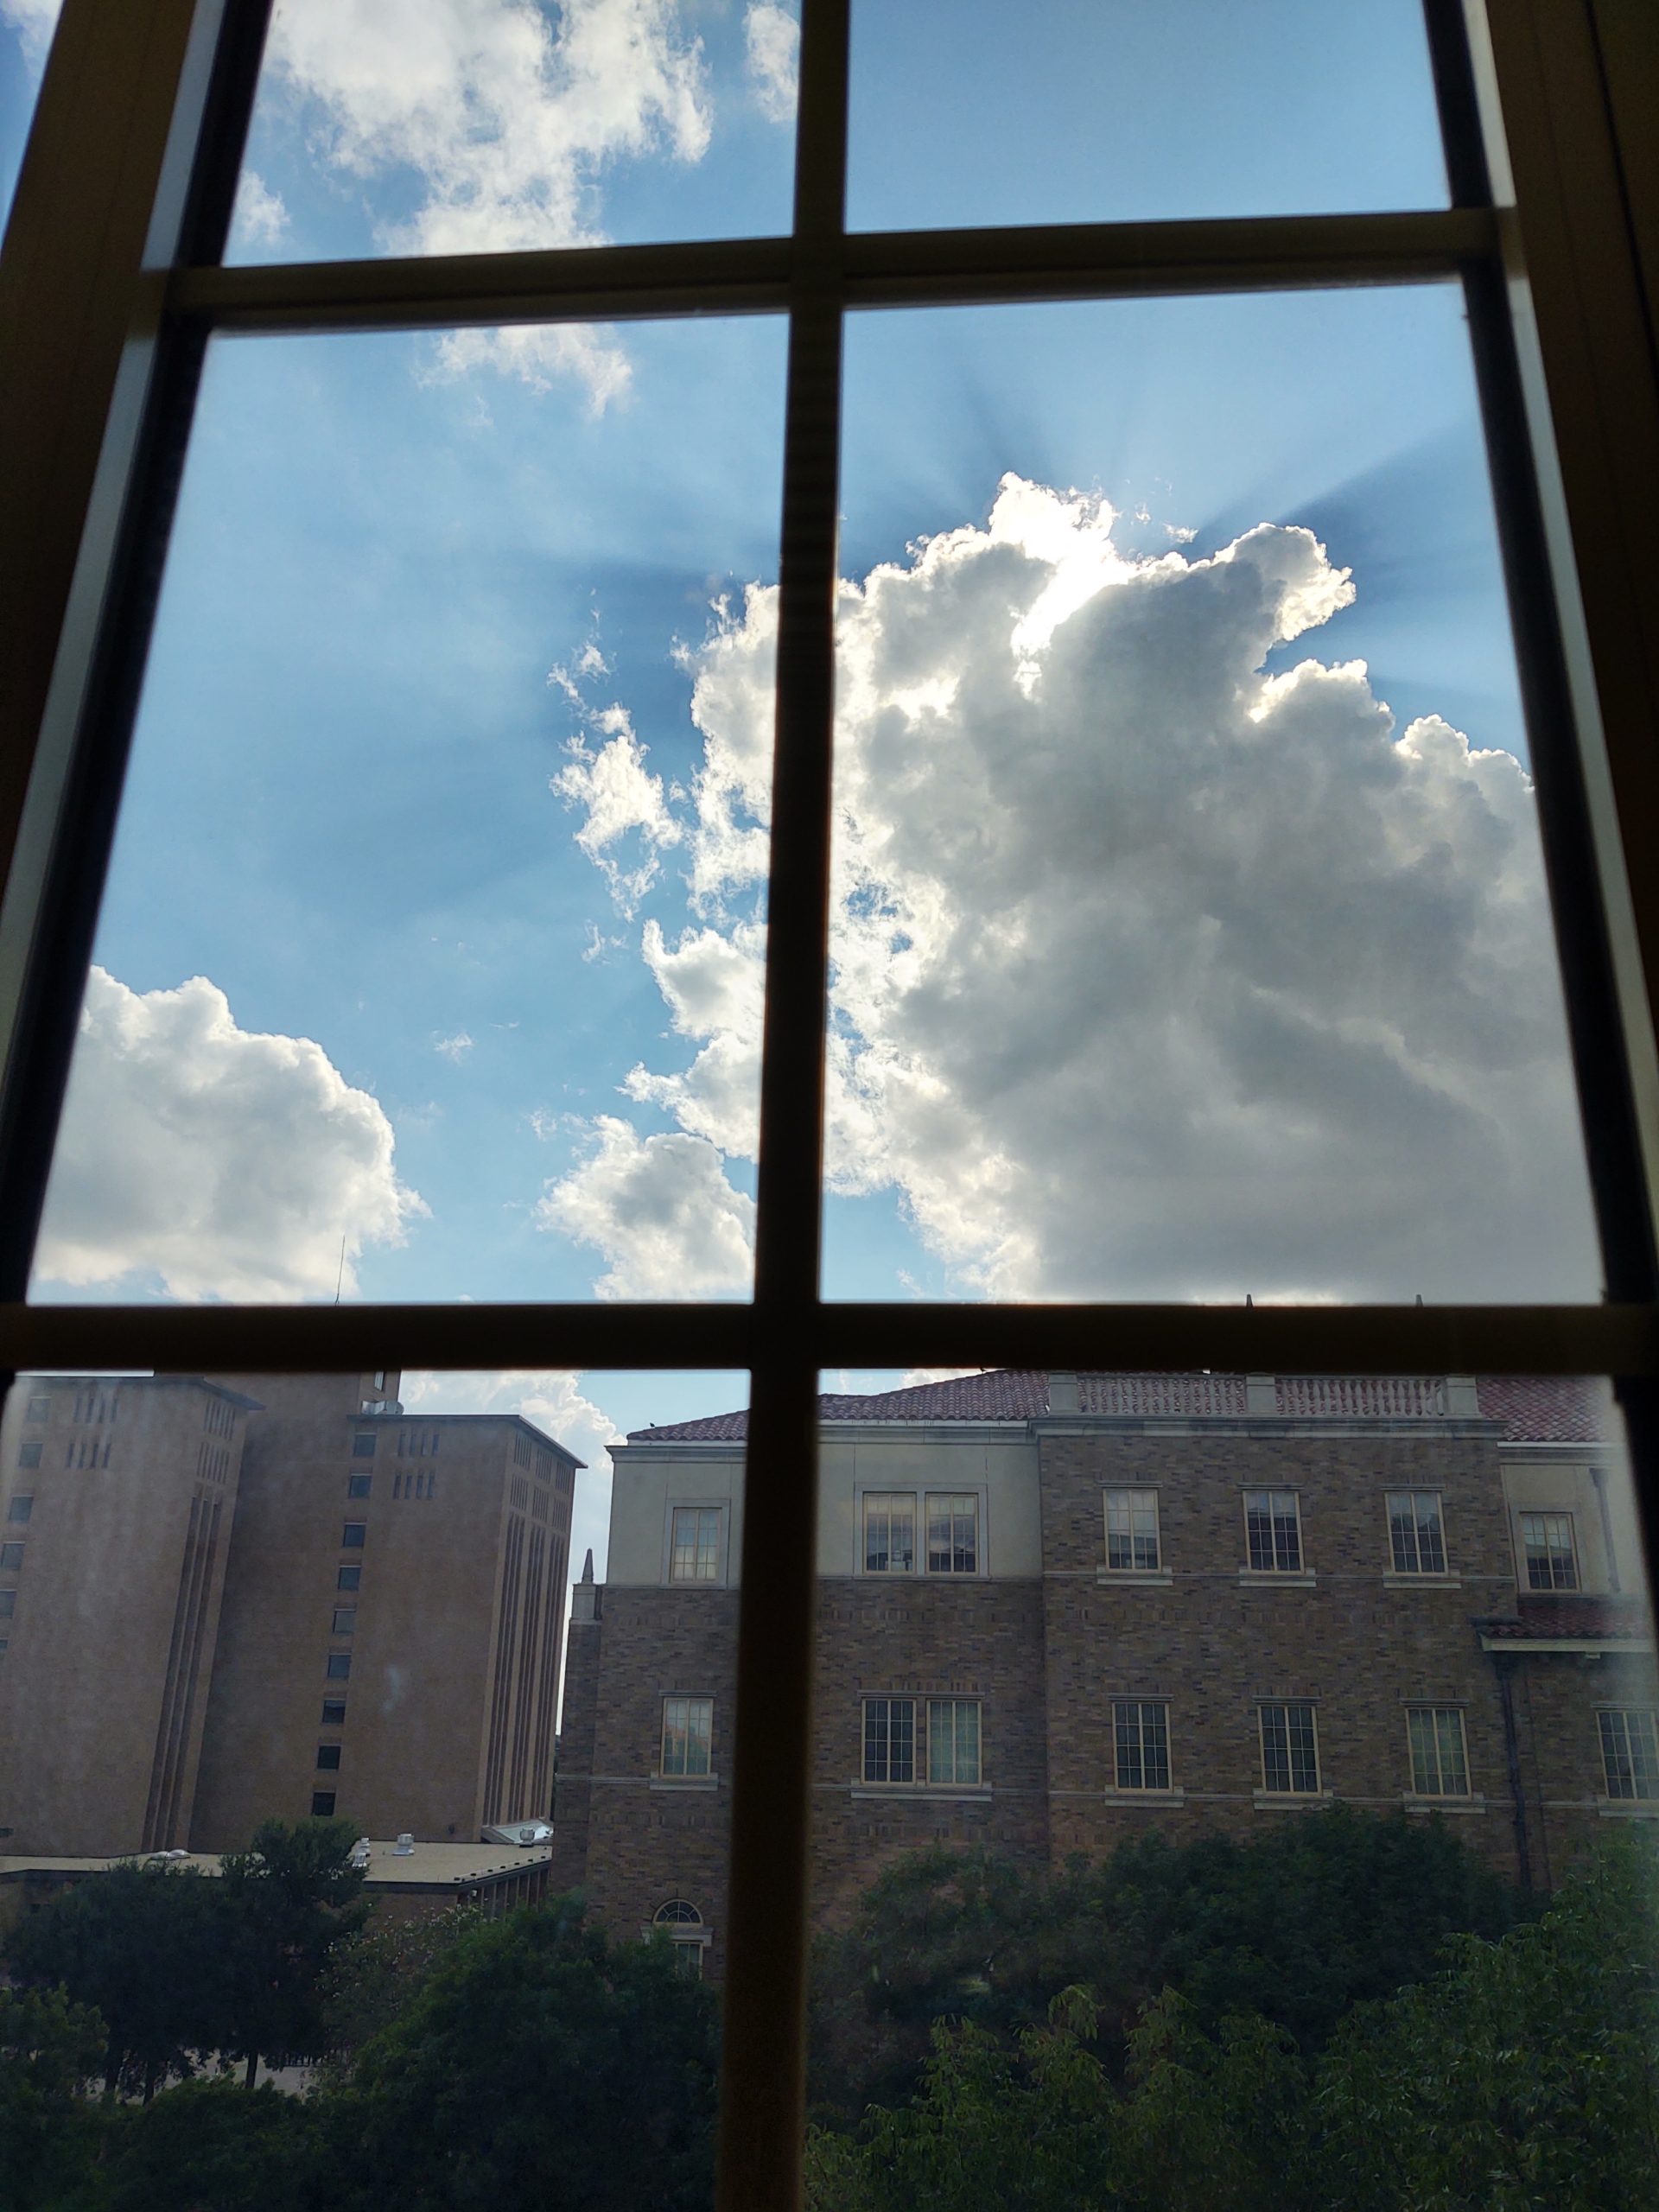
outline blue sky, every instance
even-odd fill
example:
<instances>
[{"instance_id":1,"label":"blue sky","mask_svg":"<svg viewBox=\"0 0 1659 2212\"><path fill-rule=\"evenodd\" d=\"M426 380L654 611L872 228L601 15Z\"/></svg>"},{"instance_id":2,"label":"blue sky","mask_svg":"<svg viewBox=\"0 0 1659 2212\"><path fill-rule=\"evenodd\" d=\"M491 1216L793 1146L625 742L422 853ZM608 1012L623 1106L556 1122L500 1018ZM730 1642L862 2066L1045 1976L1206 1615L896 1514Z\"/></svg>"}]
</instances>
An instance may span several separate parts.
<instances>
[{"instance_id":1,"label":"blue sky","mask_svg":"<svg viewBox=\"0 0 1659 2212\"><path fill-rule=\"evenodd\" d=\"M842 570L849 582L828 1286L835 1295L1593 1296L1596 1282L1526 787L1522 732L1459 296L1433 288L859 316L848 331ZM776 571L785 334L765 318L596 332L219 340L210 354L144 693L37 1296L333 1296L343 1239L345 1294L399 1300L743 1293L749 1215L769 598ZM740 1L591 0L560 16L526 0L430 0L401 44L373 41L374 0L279 10L232 251L264 260L780 229L791 189L789 13ZM1443 205L1421 29L1412 0L1255 8L909 3L855 10L849 217L860 227ZM587 1379L588 1433L733 1402L731 1378ZM44 0L0 0L0 181L12 174L32 79L18 27ZM501 1378L472 1378L468 1402L501 1403Z\"/></svg>"}]
</instances>

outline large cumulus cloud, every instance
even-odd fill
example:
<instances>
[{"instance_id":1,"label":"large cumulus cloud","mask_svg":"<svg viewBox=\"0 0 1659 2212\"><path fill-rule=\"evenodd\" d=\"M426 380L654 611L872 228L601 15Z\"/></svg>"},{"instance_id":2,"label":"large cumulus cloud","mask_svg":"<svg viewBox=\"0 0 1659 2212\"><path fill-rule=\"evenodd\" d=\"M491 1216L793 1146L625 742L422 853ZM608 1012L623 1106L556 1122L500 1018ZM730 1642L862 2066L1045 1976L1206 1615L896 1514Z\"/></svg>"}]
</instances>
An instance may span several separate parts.
<instances>
[{"instance_id":1,"label":"large cumulus cloud","mask_svg":"<svg viewBox=\"0 0 1659 2212\"><path fill-rule=\"evenodd\" d=\"M200 976L175 989L136 993L97 966L91 972L35 1262L38 1275L79 1287L153 1275L175 1299L292 1301L356 1290L355 1263L367 1244L398 1244L423 1204L395 1174L392 1127L375 1097L348 1084L314 1041L240 1029L221 990Z\"/></svg>"},{"instance_id":2,"label":"large cumulus cloud","mask_svg":"<svg viewBox=\"0 0 1659 2212\"><path fill-rule=\"evenodd\" d=\"M890 1191L963 1288L1007 1297L1489 1297L1592 1294L1598 1287L1530 785L1512 754L1480 749L1437 716L1398 728L1363 665L1281 653L1351 601L1356 583L1306 529L1262 525L1208 558L1122 553L1109 504L1006 477L986 522L937 537L841 590L830 1173L842 1191ZM687 915L671 930L647 923L640 944L688 1051L678 1065L634 1069L626 1090L729 1156L753 1153L775 593L753 588L690 658L704 759L687 805Z\"/></svg>"}]
</instances>

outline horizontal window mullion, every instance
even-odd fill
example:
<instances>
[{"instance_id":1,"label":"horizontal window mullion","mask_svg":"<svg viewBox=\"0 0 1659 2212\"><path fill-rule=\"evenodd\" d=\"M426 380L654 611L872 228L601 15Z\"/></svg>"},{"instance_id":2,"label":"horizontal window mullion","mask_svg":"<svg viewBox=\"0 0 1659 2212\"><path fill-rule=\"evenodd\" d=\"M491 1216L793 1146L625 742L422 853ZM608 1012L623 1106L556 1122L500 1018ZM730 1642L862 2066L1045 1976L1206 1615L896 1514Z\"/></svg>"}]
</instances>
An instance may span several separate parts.
<instances>
[{"instance_id":1,"label":"horizontal window mullion","mask_svg":"<svg viewBox=\"0 0 1659 2212\"><path fill-rule=\"evenodd\" d=\"M178 269L167 282L169 310L232 330L411 328L526 321L631 320L690 313L779 312L804 282L853 306L931 304L1302 286L1334 283L1389 283L1446 276L1500 254L1497 218L1486 210L1266 218L857 234L845 238L828 264L815 245L787 238L310 264Z\"/></svg>"},{"instance_id":2,"label":"horizontal window mullion","mask_svg":"<svg viewBox=\"0 0 1659 2212\"><path fill-rule=\"evenodd\" d=\"M1328 1374L1562 1373L1659 1377L1659 1306L1234 1307L1135 1305L1012 1306L906 1304L821 1305L788 1315L791 1347L818 1367L890 1368L943 1365ZM0 1306L0 1370L299 1372L404 1368L745 1368L776 1356L777 1326L761 1307L736 1305L478 1305L218 1307Z\"/></svg>"}]
</instances>

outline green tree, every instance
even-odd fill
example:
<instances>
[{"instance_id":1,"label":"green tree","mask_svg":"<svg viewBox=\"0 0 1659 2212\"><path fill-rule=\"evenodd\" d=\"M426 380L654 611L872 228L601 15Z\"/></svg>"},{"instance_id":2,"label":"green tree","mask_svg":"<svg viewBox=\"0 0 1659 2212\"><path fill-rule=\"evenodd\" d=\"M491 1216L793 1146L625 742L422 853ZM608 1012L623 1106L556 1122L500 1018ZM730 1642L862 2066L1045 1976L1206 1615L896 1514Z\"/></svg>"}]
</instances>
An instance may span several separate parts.
<instances>
[{"instance_id":1,"label":"green tree","mask_svg":"<svg viewBox=\"0 0 1659 2212\"><path fill-rule=\"evenodd\" d=\"M255 2085L261 2056L276 2054L289 2058L320 2055L326 2048L325 1974L332 1951L361 1928L372 1908L362 1896L364 1873L349 1862L358 1830L346 1819L292 1823L272 1820L260 1825L247 1851L224 1858L220 1885L225 1946L219 1980L219 2047L225 2055L245 2060L247 2085Z\"/></svg>"},{"instance_id":2,"label":"green tree","mask_svg":"<svg viewBox=\"0 0 1659 2212\"><path fill-rule=\"evenodd\" d=\"M93 2190L54 2211L99 2212L329 2212L331 2201L321 2113L312 2099L284 2094L269 2084L249 2092L227 2077L185 2082L158 2095L150 2105L117 2115Z\"/></svg>"},{"instance_id":3,"label":"green tree","mask_svg":"<svg viewBox=\"0 0 1659 2212\"><path fill-rule=\"evenodd\" d=\"M124 1862L63 1890L14 1929L8 1948L8 1961L16 1980L35 1987L61 1985L70 1999L100 2014L106 2035L101 2068L107 2094L137 2093L149 2099L170 2073L188 2073L216 2044L219 2022L219 1974L222 1948L216 1884L193 1872Z\"/></svg>"},{"instance_id":4,"label":"green tree","mask_svg":"<svg viewBox=\"0 0 1659 2212\"><path fill-rule=\"evenodd\" d=\"M86 2105L86 2084L101 2069L106 2043L105 2024L94 2010L72 2002L62 1990L0 1990L0 2201L10 2212L54 2212L92 2156L98 2115Z\"/></svg>"},{"instance_id":5,"label":"green tree","mask_svg":"<svg viewBox=\"0 0 1659 2212\"><path fill-rule=\"evenodd\" d=\"M368 2039L393 2024L431 1974L486 1916L478 1906L467 1905L412 1920L398 1921L375 1915L360 1931L336 1945L328 1955L321 1987L327 2053L332 2071L344 2078Z\"/></svg>"},{"instance_id":6,"label":"green tree","mask_svg":"<svg viewBox=\"0 0 1659 2212\"><path fill-rule=\"evenodd\" d=\"M353 2177L343 2202L355 2208L398 2203L416 2212L459 2212L516 2200L589 2212L690 2212L711 2199L716 2070L715 2003L710 1993L683 1974L665 1939L612 1941L584 1922L579 1899L562 1898L468 1929L418 1990L399 2019L365 2044L346 2089L327 2095L337 2172Z\"/></svg>"}]
</instances>

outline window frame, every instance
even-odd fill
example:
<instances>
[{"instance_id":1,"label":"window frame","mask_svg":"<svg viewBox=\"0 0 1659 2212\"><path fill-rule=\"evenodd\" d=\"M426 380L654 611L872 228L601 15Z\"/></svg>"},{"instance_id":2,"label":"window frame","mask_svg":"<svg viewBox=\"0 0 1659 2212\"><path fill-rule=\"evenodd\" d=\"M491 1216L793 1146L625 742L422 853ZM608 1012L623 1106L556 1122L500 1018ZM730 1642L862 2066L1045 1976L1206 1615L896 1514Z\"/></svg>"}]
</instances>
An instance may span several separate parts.
<instances>
[{"instance_id":1,"label":"window frame","mask_svg":"<svg viewBox=\"0 0 1659 2212\"><path fill-rule=\"evenodd\" d=\"M1319 1728L1318 1704L1316 1700L1303 1698L1260 1700L1256 1711L1260 1784L1255 1794L1255 1803L1316 1803L1329 1795L1325 1788ZM1312 1747L1313 1788L1300 1789L1294 1786L1298 1758L1292 1740L1292 1713L1307 1714L1307 1731ZM1284 1714L1286 1774L1291 1778L1288 1786L1280 1789L1270 1779L1268 1738L1268 1716L1270 1713Z\"/></svg>"},{"instance_id":2,"label":"window frame","mask_svg":"<svg viewBox=\"0 0 1659 2212\"><path fill-rule=\"evenodd\" d=\"M1414 1700L1405 1708L1410 1799L1422 1803L1466 1803L1474 1798L1468 1752L1466 1714L1461 1704L1434 1704ZM1421 1777L1428 1770L1420 1764L1420 1748L1415 1724L1426 1717L1429 1724L1428 1753L1433 1757L1433 1773L1438 1783L1444 1784L1446 1760L1441 1734L1443 1722L1455 1722L1457 1758L1461 1768L1463 1787L1458 1789L1426 1786Z\"/></svg>"},{"instance_id":3,"label":"window frame","mask_svg":"<svg viewBox=\"0 0 1659 2212\"><path fill-rule=\"evenodd\" d=\"M906 1692L872 1692L859 1698L859 1774L854 1789L886 1794L978 1797L989 1794L985 1777L984 1697L979 1694ZM933 1771L934 1708L974 1709L974 1779L935 1777ZM908 1714L907 1734L911 1771L908 1776L871 1775L871 1710L880 1708L886 1730L883 1764L892 1766L895 1708L905 1708ZM952 1718L952 1768L957 1764L956 1722Z\"/></svg>"},{"instance_id":4,"label":"window frame","mask_svg":"<svg viewBox=\"0 0 1659 2212\"><path fill-rule=\"evenodd\" d=\"M1384 1491L1384 1517L1389 1564L1384 1573L1399 1580L1445 1581L1454 1579L1446 1536L1443 1491L1440 1488L1395 1486ZM1433 1569L1421 1566L1422 1528L1417 1508L1420 1499L1433 1498L1441 1564ZM1394 1503L1398 1497L1408 1499L1411 1508L1411 1539L1415 1564L1402 1566L1396 1540Z\"/></svg>"},{"instance_id":5,"label":"window frame","mask_svg":"<svg viewBox=\"0 0 1659 2212\"><path fill-rule=\"evenodd\" d=\"M1158 1486L1114 1484L1102 1488L1103 1550L1102 1578L1112 1581L1150 1579L1168 1580L1170 1575L1162 1541L1160 1495ZM1111 1559L1113 1499L1130 1500L1128 1540L1132 1554L1138 1541L1134 1528L1134 1517L1137 1509L1132 1501L1150 1498L1153 1525L1153 1543L1156 1557L1150 1567L1133 1561L1126 1566L1114 1566Z\"/></svg>"},{"instance_id":6,"label":"window frame","mask_svg":"<svg viewBox=\"0 0 1659 2212\"><path fill-rule=\"evenodd\" d=\"M658 1777L663 1781L712 1785L717 1777L714 1762L714 1725L715 1699L711 1694L671 1692L663 1694L660 1705ZM707 1762L700 1766L690 1765L690 1759L695 1737L691 1717L693 1708L706 1708L707 1727L703 1741ZM684 1743L684 1758L677 1767L670 1764L670 1746L672 1721L671 1709L677 1707L685 1708L681 1727Z\"/></svg>"},{"instance_id":7,"label":"window frame","mask_svg":"<svg viewBox=\"0 0 1659 2212\"><path fill-rule=\"evenodd\" d=\"M1652 1804L1659 1808L1659 1711L1652 1707L1601 1706L1597 1707L1598 1745L1601 1758L1605 1804L1623 1808ZM1616 1789L1613 1767L1609 1759L1609 1722L1618 1723L1617 1732L1622 1740L1624 1762L1632 1785L1627 1791ZM1632 1749L1630 1724L1634 1719L1646 1721L1648 1742L1643 1748L1643 1762L1649 1770L1644 1775L1637 1774L1637 1761Z\"/></svg>"},{"instance_id":8,"label":"window frame","mask_svg":"<svg viewBox=\"0 0 1659 2212\"><path fill-rule=\"evenodd\" d=\"M1252 1579L1292 1581L1308 1579L1312 1572L1307 1566L1302 1524L1300 1491L1296 1488L1256 1485L1241 1490L1246 1539L1245 1559L1240 1571L1243 1576ZM1253 1554L1252 1498L1268 1500L1268 1548L1273 1556L1270 1565L1258 1565ZM1293 1564L1279 1565L1280 1523L1284 1517L1279 1508L1279 1501L1287 1497L1291 1502L1290 1522L1296 1553Z\"/></svg>"},{"instance_id":9,"label":"window frame","mask_svg":"<svg viewBox=\"0 0 1659 2212\"><path fill-rule=\"evenodd\" d=\"M1576 1516L1572 1509L1527 1509L1516 1511L1517 1586L1524 1594L1578 1593L1584 1588L1581 1562L1577 1541ZM1529 1522L1564 1524L1567 1532L1566 1564L1568 1579L1560 1580L1556 1573L1554 1545L1546 1533L1542 1563L1548 1570L1550 1580L1541 1582L1534 1580L1531 1548L1526 1529Z\"/></svg>"},{"instance_id":10,"label":"window frame","mask_svg":"<svg viewBox=\"0 0 1659 2212\"><path fill-rule=\"evenodd\" d=\"M729 1541L731 1502L728 1499L671 1497L664 1516L663 1584L677 1590L707 1590L726 1587L729 1579ZM709 1573L677 1573L677 1523L682 1514L712 1515L715 1522L712 1569ZM690 1550L694 1561L702 1557L703 1548L700 1532Z\"/></svg>"},{"instance_id":11,"label":"window frame","mask_svg":"<svg viewBox=\"0 0 1659 2212\"><path fill-rule=\"evenodd\" d=\"M1050 231L847 237L843 225L849 0L804 0L794 228L787 238L267 269L219 265L269 0L64 0L0 263L0 346L10 400L0 442L16 589L0 593L0 640L23 742L0 771L0 859L10 863L0 937L0 1365L67 1371L366 1371L394 1345L412 1367L539 1367L550 1341L573 1366L751 1369L746 1579L767 1593L740 1623L731 1881L747 1904L728 1943L720 2207L798 2201L804 2088L801 2035L812 1640L817 1375L840 1365L1084 1365L1105 1340L1139 1366L1374 1374L1484 1370L1614 1376L1631 1441L1649 1560L1659 1559L1658 1128L1644 1106L1659 1060L1648 1011L1659 968L1659 899L1639 861L1659 664L1638 611L1659 596L1634 440L1652 452L1659 392L1646 333L1654 307L1623 199L1621 130L1594 0L1429 0L1428 24L1452 203L1417 213L1070 226ZM1606 1272L1606 1304L1441 1309L824 1306L818 1297L819 1152L840 324L849 308L1392 281L1434 276L1461 281L1470 310ZM754 1295L748 1306L28 1310L28 1268L107 856L149 612L206 334L212 329L395 328L716 310L791 315L772 847Z\"/></svg>"},{"instance_id":12,"label":"window frame","mask_svg":"<svg viewBox=\"0 0 1659 2212\"><path fill-rule=\"evenodd\" d=\"M1142 1800L1171 1798L1181 1795L1176 1785L1173 1759L1169 1698L1112 1697L1108 1707L1111 1736L1112 1777L1106 1794ZM1126 1751L1125 1727L1134 1728L1133 1758L1143 1778L1148 1767L1147 1716L1156 1713L1161 1739L1157 1747L1161 1757L1162 1781L1125 1780Z\"/></svg>"}]
</instances>

